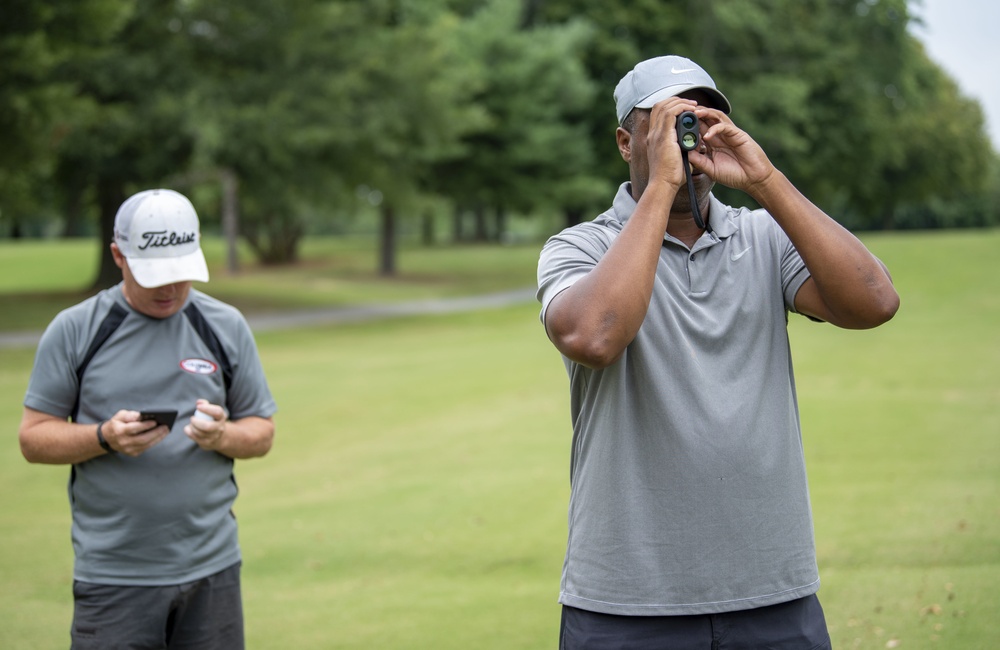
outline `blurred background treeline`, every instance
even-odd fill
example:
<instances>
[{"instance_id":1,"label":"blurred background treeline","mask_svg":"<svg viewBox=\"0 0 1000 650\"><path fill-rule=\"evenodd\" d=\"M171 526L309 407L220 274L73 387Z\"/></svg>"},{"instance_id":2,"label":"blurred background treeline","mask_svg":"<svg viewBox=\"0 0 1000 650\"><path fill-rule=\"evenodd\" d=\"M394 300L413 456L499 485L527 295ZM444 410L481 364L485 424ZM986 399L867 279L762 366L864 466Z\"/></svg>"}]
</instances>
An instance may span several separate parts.
<instances>
[{"instance_id":1,"label":"blurred background treeline","mask_svg":"<svg viewBox=\"0 0 1000 650\"><path fill-rule=\"evenodd\" d=\"M399 238L414 237L426 244L544 236L565 225L592 218L606 207L628 170L615 150L612 88L641 59L667 53L686 55L706 67L733 103L735 122L755 137L798 187L843 224L855 230L982 227L1000 224L1000 164L985 129L983 110L928 55L910 29L918 4L904 0L274 0L5 0L0 7L0 238L88 237L110 242L114 214L125 197L141 189L165 185L189 194L198 206L205 229L247 246L261 265L293 264L305 236L367 230L379 244L379 273L393 276ZM106 251L94 287L106 286L120 278ZM748 200L719 188L720 199L741 204Z\"/></svg>"}]
</instances>

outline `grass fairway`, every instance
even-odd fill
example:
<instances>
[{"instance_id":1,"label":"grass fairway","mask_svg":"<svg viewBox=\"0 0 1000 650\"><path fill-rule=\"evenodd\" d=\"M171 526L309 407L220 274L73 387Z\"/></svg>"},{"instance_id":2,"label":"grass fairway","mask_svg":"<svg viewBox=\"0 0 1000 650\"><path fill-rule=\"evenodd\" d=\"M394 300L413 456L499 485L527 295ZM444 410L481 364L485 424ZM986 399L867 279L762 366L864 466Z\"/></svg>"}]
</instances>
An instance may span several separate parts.
<instances>
[{"instance_id":1,"label":"grass fairway","mask_svg":"<svg viewBox=\"0 0 1000 650\"><path fill-rule=\"evenodd\" d=\"M246 560L248 622L252 648L497 648L554 646L558 613L554 598L564 538L567 464L566 401L559 390L563 371L535 321L533 306L437 319L415 319L329 331L315 330L267 336L267 368L287 380L278 393L282 440L271 458L244 474L241 513Z\"/></svg>"},{"instance_id":2,"label":"grass fairway","mask_svg":"<svg viewBox=\"0 0 1000 650\"><path fill-rule=\"evenodd\" d=\"M874 237L869 244L891 269L903 303L895 319L879 330L852 333L793 319L791 331L808 458L824 603L836 648L933 648L990 649L1000 647L996 586L1000 585L1000 281L996 254L1000 232L933 233Z\"/></svg>"},{"instance_id":3,"label":"grass fairway","mask_svg":"<svg viewBox=\"0 0 1000 650\"><path fill-rule=\"evenodd\" d=\"M237 463L248 647L254 649L555 649L558 624L557 590L565 539L570 429L565 373L530 304L506 309L261 334L257 339L279 408L276 447L266 459ZM794 317L790 326L812 493L824 604L835 648L985 649L1000 647L996 610L1000 570L1000 298L996 256L1000 231L868 237L869 246L891 267L903 301L898 317L880 330L849 333ZM0 454L0 488L7 497L0 515L0 648L66 648L72 604L67 468L27 465L14 439L33 350L0 348L0 418L11 438Z\"/></svg>"},{"instance_id":4,"label":"grass fairway","mask_svg":"<svg viewBox=\"0 0 1000 650\"><path fill-rule=\"evenodd\" d=\"M226 271L224 243L217 238L205 238L203 247L212 278L208 285L194 284L247 313L273 312L314 308L474 295L534 285L539 246L522 244L506 246L471 244L438 247L400 246L396 276L388 279L377 274L377 249L371 241L355 238L312 237L301 243L299 263L278 267L263 267L243 258L238 274ZM0 241L0 332L42 330L59 310L85 298L98 270L100 246L96 240Z\"/></svg>"}]
</instances>

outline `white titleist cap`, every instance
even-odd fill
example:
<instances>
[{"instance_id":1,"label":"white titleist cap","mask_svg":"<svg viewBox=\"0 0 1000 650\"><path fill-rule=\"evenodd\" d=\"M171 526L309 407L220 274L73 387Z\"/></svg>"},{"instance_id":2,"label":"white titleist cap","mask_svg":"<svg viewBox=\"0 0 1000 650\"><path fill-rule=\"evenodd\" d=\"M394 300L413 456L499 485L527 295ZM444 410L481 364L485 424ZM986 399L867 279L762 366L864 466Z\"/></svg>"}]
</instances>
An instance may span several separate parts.
<instances>
[{"instance_id":1,"label":"white titleist cap","mask_svg":"<svg viewBox=\"0 0 1000 650\"><path fill-rule=\"evenodd\" d=\"M658 102L687 91L697 89L705 91L712 99L715 108L729 114L731 110L730 102L716 87L715 82L705 70L689 59L674 55L669 55L649 59L639 63L621 79L614 92L618 120L620 125L634 108L651 108Z\"/></svg>"},{"instance_id":2,"label":"white titleist cap","mask_svg":"<svg viewBox=\"0 0 1000 650\"><path fill-rule=\"evenodd\" d=\"M128 198L119 209L116 215L114 229L114 242L127 260L130 272L140 286L150 288L186 281L208 282L209 276L206 262L200 246L200 229L198 217L192 203L180 193L167 189L155 189L140 192Z\"/></svg>"}]
</instances>

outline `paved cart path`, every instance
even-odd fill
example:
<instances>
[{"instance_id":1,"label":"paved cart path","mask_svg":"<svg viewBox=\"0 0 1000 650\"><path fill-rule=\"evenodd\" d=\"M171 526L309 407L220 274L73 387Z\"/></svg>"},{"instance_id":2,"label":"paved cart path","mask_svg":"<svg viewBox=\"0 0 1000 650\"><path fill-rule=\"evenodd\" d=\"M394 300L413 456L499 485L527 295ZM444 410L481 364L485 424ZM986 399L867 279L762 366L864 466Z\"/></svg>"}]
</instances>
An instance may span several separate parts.
<instances>
[{"instance_id":1,"label":"paved cart path","mask_svg":"<svg viewBox=\"0 0 1000 650\"><path fill-rule=\"evenodd\" d=\"M477 296L421 300L395 303L384 303L280 312L268 314L245 314L253 332L260 332L309 326L353 323L413 315L440 314L498 308L534 301L535 287L526 288ZM41 331L0 332L0 348L32 347L37 345L41 335Z\"/></svg>"}]
</instances>

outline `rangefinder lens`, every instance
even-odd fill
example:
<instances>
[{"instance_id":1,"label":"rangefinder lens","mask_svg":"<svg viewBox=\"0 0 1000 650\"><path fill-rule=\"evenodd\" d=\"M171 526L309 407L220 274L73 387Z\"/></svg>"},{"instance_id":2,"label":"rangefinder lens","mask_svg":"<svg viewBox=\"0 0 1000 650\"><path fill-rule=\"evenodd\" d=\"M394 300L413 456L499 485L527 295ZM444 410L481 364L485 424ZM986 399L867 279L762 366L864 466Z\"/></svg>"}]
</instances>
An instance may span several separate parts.
<instances>
[{"instance_id":1,"label":"rangefinder lens","mask_svg":"<svg viewBox=\"0 0 1000 650\"><path fill-rule=\"evenodd\" d=\"M678 140L683 150L688 151L696 149L699 143L700 135L698 124L698 118L693 112L685 111L678 116L677 121L677 130Z\"/></svg>"}]
</instances>

